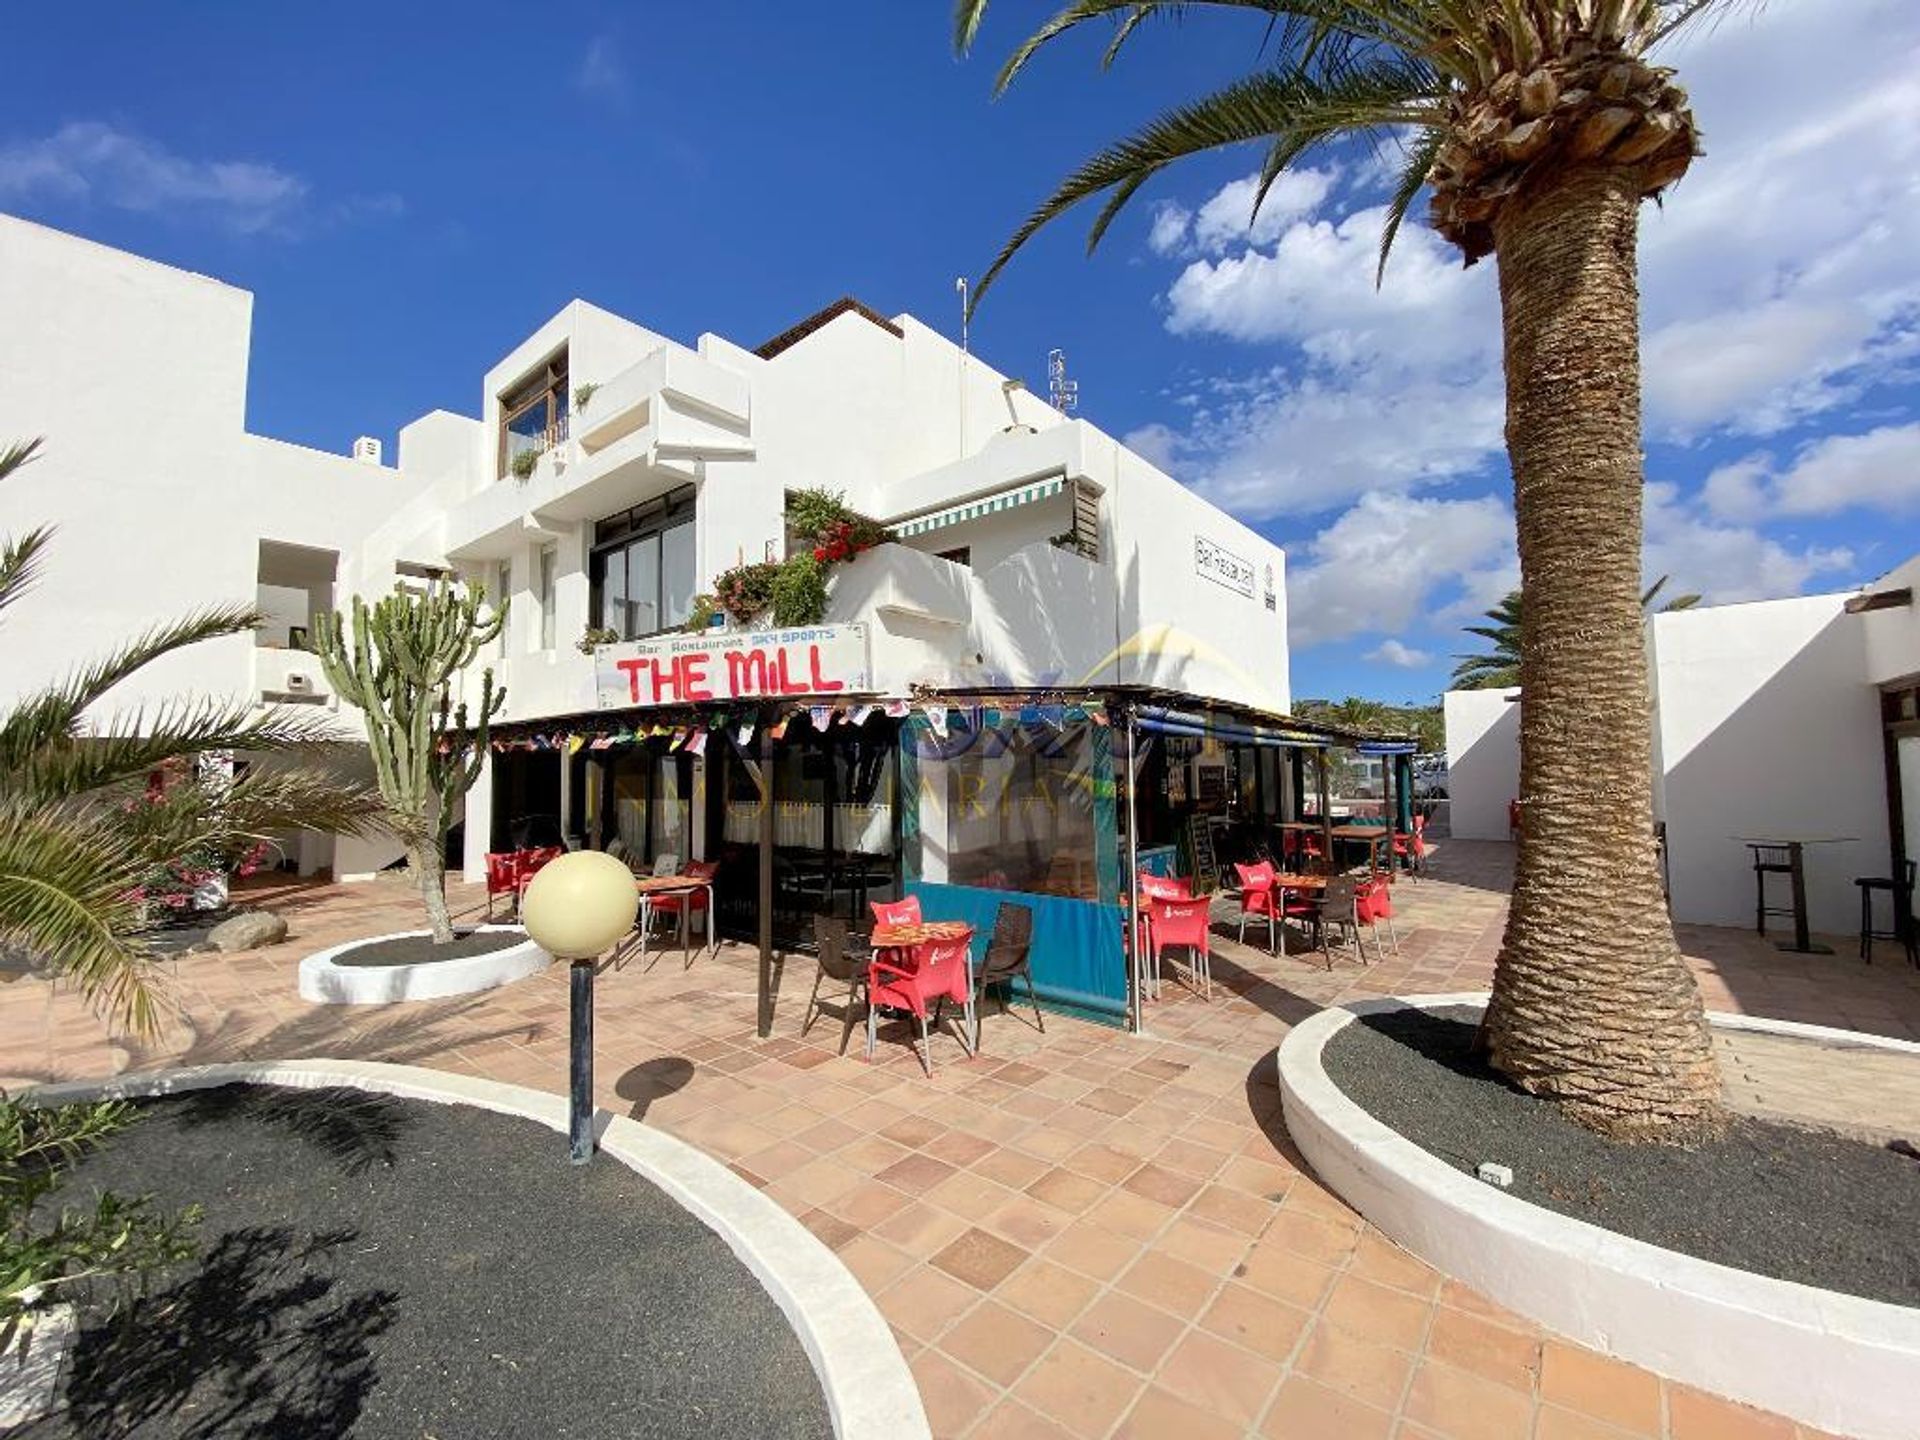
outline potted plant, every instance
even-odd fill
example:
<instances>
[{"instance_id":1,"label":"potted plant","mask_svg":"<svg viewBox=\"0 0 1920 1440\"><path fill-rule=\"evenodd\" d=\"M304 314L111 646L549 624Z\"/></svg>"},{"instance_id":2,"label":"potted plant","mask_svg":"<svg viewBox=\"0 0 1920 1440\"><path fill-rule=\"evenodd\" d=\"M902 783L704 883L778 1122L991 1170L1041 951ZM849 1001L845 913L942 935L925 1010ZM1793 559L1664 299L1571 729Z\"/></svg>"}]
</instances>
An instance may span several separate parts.
<instances>
[{"instance_id":1,"label":"potted plant","mask_svg":"<svg viewBox=\"0 0 1920 1440\"><path fill-rule=\"evenodd\" d=\"M576 642L576 648L583 654L592 655L598 646L617 642L621 637L617 630L607 627L589 625L585 629L581 639Z\"/></svg>"},{"instance_id":2,"label":"potted plant","mask_svg":"<svg viewBox=\"0 0 1920 1440\"><path fill-rule=\"evenodd\" d=\"M510 461L510 471L517 480L525 481L532 476L542 452L536 449L530 448L516 453Z\"/></svg>"}]
</instances>

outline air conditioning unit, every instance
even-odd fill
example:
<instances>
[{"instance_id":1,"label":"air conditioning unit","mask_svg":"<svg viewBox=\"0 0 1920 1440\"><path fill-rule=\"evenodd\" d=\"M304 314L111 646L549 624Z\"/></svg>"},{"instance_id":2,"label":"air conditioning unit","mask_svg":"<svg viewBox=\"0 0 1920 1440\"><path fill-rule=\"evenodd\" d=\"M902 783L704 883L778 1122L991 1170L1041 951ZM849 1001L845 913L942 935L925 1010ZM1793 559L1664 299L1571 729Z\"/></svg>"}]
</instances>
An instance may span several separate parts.
<instances>
[{"instance_id":1,"label":"air conditioning unit","mask_svg":"<svg viewBox=\"0 0 1920 1440\"><path fill-rule=\"evenodd\" d=\"M307 696L315 693L312 678L308 675L298 671L286 673L284 687L286 693L299 696Z\"/></svg>"}]
</instances>

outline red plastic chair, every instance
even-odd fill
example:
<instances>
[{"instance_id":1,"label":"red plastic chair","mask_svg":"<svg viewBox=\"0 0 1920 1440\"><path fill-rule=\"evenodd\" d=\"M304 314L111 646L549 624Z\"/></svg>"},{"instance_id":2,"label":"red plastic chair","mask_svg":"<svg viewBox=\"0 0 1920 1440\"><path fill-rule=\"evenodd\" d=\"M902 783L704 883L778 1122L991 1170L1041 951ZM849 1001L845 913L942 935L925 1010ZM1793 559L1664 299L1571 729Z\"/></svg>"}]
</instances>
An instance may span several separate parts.
<instances>
[{"instance_id":1,"label":"red plastic chair","mask_svg":"<svg viewBox=\"0 0 1920 1440\"><path fill-rule=\"evenodd\" d=\"M1396 860L1404 858L1408 861L1409 873L1417 876L1423 868L1427 849L1424 839L1426 816L1414 815L1412 833L1396 832L1392 839L1391 853Z\"/></svg>"},{"instance_id":2,"label":"red plastic chair","mask_svg":"<svg viewBox=\"0 0 1920 1440\"><path fill-rule=\"evenodd\" d=\"M1189 882L1179 878L1163 876L1144 871L1139 874L1139 890L1144 898L1150 900L1183 900L1193 898Z\"/></svg>"},{"instance_id":3,"label":"red plastic chair","mask_svg":"<svg viewBox=\"0 0 1920 1440\"><path fill-rule=\"evenodd\" d=\"M713 929L710 905L711 889L702 888L677 894L665 893L650 897L649 908L653 913L677 917L686 911L686 923L691 924L693 915L701 917L703 948L717 949L717 936ZM679 872L681 877L710 883L717 874L719 863L708 861L692 861Z\"/></svg>"},{"instance_id":4,"label":"red plastic chair","mask_svg":"<svg viewBox=\"0 0 1920 1440\"><path fill-rule=\"evenodd\" d=\"M1276 874L1270 862L1264 860L1252 865L1236 864L1235 869L1240 882L1240 901L1241 913L1238 939L1243 945L1247 922L1250 917L1263 917L1268 932L1269 952L1275 953L1277 927L1280 917L1280 899L1276 887Z\"/></svg>"},{"instance_id":5,"label":"red plastic chair","mask_svg":"<svg viewBox=\"0 0 1920 1440\"><path fill-rule=\"evenodd\" d=\"M1155 969L1159 968L1162 952L1169 947L1180 947L1190 951L1189 980L1198 979L1203 988L1203 998L1210 999L1211 989L1210 964L1210 902L1202 898L1183 900L1154 900L1149 904L1150 940Z\"/></svg>"},{"instance_id":6,"label":"red plastic chair","mask_svg":"<svg viewBox=\"0 0 1920 1440\"><path fill-rule=\"evenodd\" d=\"M897 901L872 901L869 905L876 926L915 925L922 923L923 917L919 896L910 895Z\"/></svg>"},{"instance_id":7,"label":"red plastic chair","mask_svg":"<svg viewBox=\"0 0 1920 1440\"><path fill-rule=\"evenodd\" d=\"M517 913L521 883L518 877L520 857L519 852L490 852L485 855L486 878L486 917L490 923L494 918L494 897L505 895L513 898L513 909L510 914Z\"/></svg>"},{"instance_id":8,"label":"red plastic chair","mask_svg":"<svg viewBox=\"0 0 1920 1440\"><path fill-rule=\"evenodd\" d=\"M1370 928L1376 948L1384 954L1388 948L1381 938L1378 922L1385 920L1388 926L1388 936L1393 954L1398 955L1397 931L1394 925L1391 890L1385 876L1376 876L1359 888L1356 894L1357 920Z\"/></svg>"},{"instance_id":9,"label":"red plastic chair","mask_svg":"<svg viewBox=\"0 0 1920 1440\"><path fill-rule=\"evenodd\" d=\"M971 974L969 964L971 932L962 938L930 941L912 948L913 963L902 966L878 955L869 963L867 1059L872 1058L877 1039L878 1009L884 1006L909 1011L919 1023L918 1056L928 1077L932 1072L929 1027L929 1013L937 1015L949 998L962 1005L964 1023L958 1038L969 1058L974 1053L968 1038L973 1029Z\"/></svg>"}]
</instances>

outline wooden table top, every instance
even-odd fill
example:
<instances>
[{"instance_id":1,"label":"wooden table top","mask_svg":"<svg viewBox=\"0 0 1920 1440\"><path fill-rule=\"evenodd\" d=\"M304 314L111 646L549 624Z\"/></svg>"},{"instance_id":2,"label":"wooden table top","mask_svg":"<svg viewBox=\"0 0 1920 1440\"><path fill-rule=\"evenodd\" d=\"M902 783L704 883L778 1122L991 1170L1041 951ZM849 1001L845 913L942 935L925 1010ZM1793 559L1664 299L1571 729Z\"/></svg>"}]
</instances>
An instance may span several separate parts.
<instances>
[{"instance_id":1,"label":"wooden table top","mask_svg":"<svg viewBox=\"0 0 1920 1440\"><path fill-rule=\"evenodd\" d=\"M637 889L642 895L683 891L704 888L712 884L712 880L680 875L668 876L636 876L635 881Z\"/></svg>"},{"instance_id":2,"label":"wooden table top","mask_svg":"<svg viewBox=\"0 0 1920 1440\"><path fill-rule=\"evenodd\" d=\"M1278 888L1302 890L1324 889L1327 883L1327 876L1279 872L1274 875L1274 883Z\"/></svg>"},{"instance_id":3,"label":"wooden table top","mask_svg":"<svg viewBox=\"0 0 1920 1440\"><path fill-rule=\"evenodd\" d=\"M1389 833L1386 826L1343 824L1332 827L1331 833L1336 838L1358 840L1362 839L1375 841L1387 838Z\"/></svg>"},{"instance_id":4,"label":"wooden table top","mask_svg":"<svg viewBox=\"0 0 1920 1440\"><path fill-rule=\"evenodd\" d=\"M973 926L959 921L930 921L917 924L875 926L870 936L870 944L876 948L908 948L939 940L954 940L970 938L974 932Z\"/></svg>"}]
</instances>

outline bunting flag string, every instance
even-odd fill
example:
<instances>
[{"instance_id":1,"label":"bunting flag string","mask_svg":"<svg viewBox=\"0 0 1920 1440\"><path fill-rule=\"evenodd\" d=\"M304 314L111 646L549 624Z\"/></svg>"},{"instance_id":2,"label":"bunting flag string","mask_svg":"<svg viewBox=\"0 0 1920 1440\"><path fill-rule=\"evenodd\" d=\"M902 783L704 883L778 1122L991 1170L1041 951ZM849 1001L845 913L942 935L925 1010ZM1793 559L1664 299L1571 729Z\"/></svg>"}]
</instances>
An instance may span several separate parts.
<instances>
[{"instance_id":1,"label":"bunting flag string","mask_svg":"<svg viewBox=\"0 0 1920 1440\"><path fill-rule=\"evenodd\" d=\"M829 728L833 719L833 706L812 706L809 710L812 722L816 730L823 732Z\"/></svg>"},{"instance_id":2,"label":"bunting flag string","mask_svg":"<svg viewBox=\"0 0 1920 1440\"><path fill-rule=\"evenodd\" d=\"M709 731L696 729L687 739L685 747L687 752L696 756L703 756L707 745Z\"/></svg>"}]
</instances>

